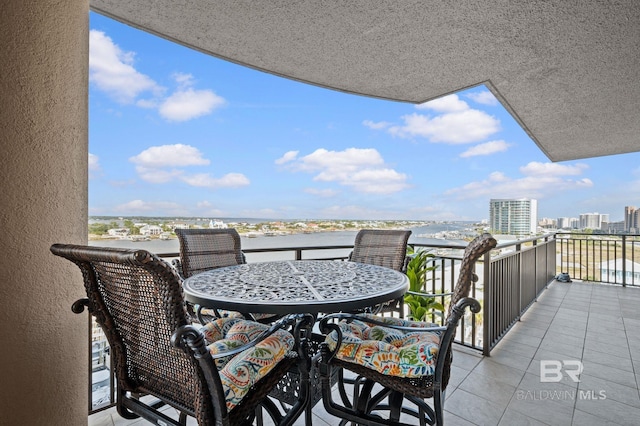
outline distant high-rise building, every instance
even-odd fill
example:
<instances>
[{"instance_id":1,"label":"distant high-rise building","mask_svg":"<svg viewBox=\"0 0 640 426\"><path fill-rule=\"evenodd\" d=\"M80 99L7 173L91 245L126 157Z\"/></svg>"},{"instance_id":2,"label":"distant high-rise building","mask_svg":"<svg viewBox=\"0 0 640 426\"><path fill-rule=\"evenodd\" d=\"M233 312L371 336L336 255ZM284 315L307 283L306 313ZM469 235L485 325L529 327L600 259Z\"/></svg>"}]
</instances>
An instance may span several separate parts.
<instances>
[{"instance_id":1,"label":"distant high-rise building","mask_svg":"<svg viewBox=\"0 0 640 426\"><path fill-rule=\"evenodd\" d=\"M496 233L518 235L526 235L535 234L537 229L537 200L533 199L526 199L490 199L490 227L492 232Z\"/></svg>"},{"instance_id":2,"label":"distant high-rise building","mask_svg":"<svg viewBox=\"0 0 640 426\"><path fill-rule=\"evenodd\" d=\"M634 233L637 232L640 227L640 209L638 209L634 206L625 206L624 223L625 223L624 227L626 231Z\"/></svg>"},{"instance_id":3,"label":"distant high-rise building","mask_svg":"<svg viewBox=\"0 0 640 426\"><path fill-rule=\"evenodd\" d=\"M553 219L549 218L543 218L538 221L538 225L540 228L551 229L557 228L557 221Z\"/></svg>"},{"instance_id":4,"label":"distant high-rise building","mask_svg":"<svg viewBox=\"0 0 640 426\"><path fill-rule=\"evenodd\" d=\"M622 233L625 231L624 225L624 221L614 222L607 222L603 221L602 223L601 230L607 233L611 233L615 234Z\"/></svg>"},{"instance_id":5,"label":"distant high-rise building","mask_svg":"<svg viewBox=\"0 0 640 426\"><path fill-rule=\"evenodd\" d=\"M596 212L594 213L586 213L580 214L580 221L579 228L584 229L600 230L602 225L603 220L608 222L609 218L609 214L602 215Z\"/></svg>"},{"instance_id":6,"label":"distant high-rise building","mask_svg":"<svg viewBox=\"0 0 640 426\"><path fill-rule=\"evenodd\" d=\"M560 229L572 229L571 218L565 217L559 217L561 218L557 218L557 228Z\"/></svg>"}]
</instances>

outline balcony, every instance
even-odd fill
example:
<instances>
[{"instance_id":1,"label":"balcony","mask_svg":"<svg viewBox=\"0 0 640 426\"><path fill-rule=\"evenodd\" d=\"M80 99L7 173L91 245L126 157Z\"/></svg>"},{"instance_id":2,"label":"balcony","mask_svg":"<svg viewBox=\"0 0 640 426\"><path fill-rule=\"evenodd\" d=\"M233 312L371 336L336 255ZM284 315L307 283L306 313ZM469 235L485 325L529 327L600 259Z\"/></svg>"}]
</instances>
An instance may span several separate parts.
<instances>
[{"instance_id":1,"label":"balcony","mask_svg":"<svg viewBox=\"0 0 640 426\"><path fill-rule=\"evenodd\" d=\"M635 259L636 236L594 236L574 234L554 234L500 245L475 266L479 280L471 293L483 303L482 316L468 316L460 327L445 407L447 424L478 424L489 425L532 424L573 425L598 424L635 424L640 413L639 376L634 372L640 365L640 335L635 331L640 324L640 289L633 285L634 268L619 275L593 265L608 265L611 260L623 255ZM430 246L438 255L434 261L439 267L429 279L430 291L446 293L456 278L456 261L459 257L459 246ZM336 258L329 254L346 246L270 249L270 255L283 259ZM89 415L89 425L136 424L122 420L112 407ZM314 424L337 424L318 403L314 409ZM574 279L571 284L552 279L561 270L569 271ZM246 250L250 261L252 252L258 253L264 250ZM164 257L176 257L178 253L166 253Z\"/></svg>"}]
</instances>

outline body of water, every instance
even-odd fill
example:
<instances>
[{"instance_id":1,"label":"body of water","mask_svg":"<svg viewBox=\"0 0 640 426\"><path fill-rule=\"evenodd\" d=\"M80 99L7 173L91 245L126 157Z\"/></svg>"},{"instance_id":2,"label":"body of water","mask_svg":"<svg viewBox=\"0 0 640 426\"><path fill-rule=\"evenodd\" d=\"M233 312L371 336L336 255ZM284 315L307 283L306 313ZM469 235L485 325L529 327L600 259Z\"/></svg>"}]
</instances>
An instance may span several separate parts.
<instances>
[{"instance_id":1,"label":"body of water","mask_svg":"<svg viewBox=\"0 0 640 426\"><path fill-rule=\"evenodd\" d=\"M357 231L335 231L331 232L318 232L307 234L303 233L273 236L261 236L253 238L241 236L241 244L243 249L256 249L294 247L353 245ZM466 245L465 241L461 239L446 239L443 235L456 231L461 233L470 232L465 224L429 224L431 225L411 228L412 234L409 240L409 244L445 245L449 244ZM133 249L142 249L159 254L179 252L179 243L177 239L144 241L116 240L89 240L89 246L115 247ZM295 259L295 252L287 251L285 252L255 253L246 253L247 261L251 262ZM307 251L303 252L303 258L345 257L350 253L350 248L340 250L327 250ZM436 234L439 238L433 238Z\"/></svg>"}]
</instances>

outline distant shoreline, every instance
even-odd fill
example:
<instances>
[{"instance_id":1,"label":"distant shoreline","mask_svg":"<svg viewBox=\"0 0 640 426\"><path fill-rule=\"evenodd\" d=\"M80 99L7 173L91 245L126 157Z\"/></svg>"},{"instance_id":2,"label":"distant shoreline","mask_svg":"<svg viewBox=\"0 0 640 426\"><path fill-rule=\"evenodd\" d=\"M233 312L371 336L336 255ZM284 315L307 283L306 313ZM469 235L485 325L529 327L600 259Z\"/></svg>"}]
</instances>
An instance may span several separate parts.
<instances>
[{"instance_id":1,"label":"distant shoreline","mask_svg":"<svg viewBox=\"0 0 640 426\"><path fill-rule=\"evenodd\" d=\"M250 220L254 223L247 222L247 219L232 218L214 219L193 217L189 218L129 217L117 217L95 216L89 219L89 241L116 241L121 240L138 242L156 240L172 240L177 238L174 231L178 228L202 229L211 228L235 228L243 238L271 238L290 235L327 233L352 231L356 232L362 229L409 229L444 226L469 226L474 222L460 221L430 221L388 220L383 221L371 220L292 220L288 221L278 220L264 221ZM441 237L433 235L436 239Z\"/></svg>"},{"instance_id":2,"label":"distant shoreline","mask_svg":"<svg viewBox=\"0 0 640 426\"><path fill-rule=\"evenodd\" d=\"M364 228L353 228L349 229L326 229L309 231L299 230L276 231L272 234L259 231L254 231L238 232L241 237L246 238L269 238L292 235L305 234L332 233L330 232L356 232ZM131 240L130 236L126 237L111 236L105 235L89 234L89 241L106 240ZM178 238L173 232L169 238L161 238L160 235L153 235L147 236L148 240L175 240ZM387 228L366 228L369 229L389 229ZM193 229L204 229L202 227Z\"/></svg>"}]
</instances>

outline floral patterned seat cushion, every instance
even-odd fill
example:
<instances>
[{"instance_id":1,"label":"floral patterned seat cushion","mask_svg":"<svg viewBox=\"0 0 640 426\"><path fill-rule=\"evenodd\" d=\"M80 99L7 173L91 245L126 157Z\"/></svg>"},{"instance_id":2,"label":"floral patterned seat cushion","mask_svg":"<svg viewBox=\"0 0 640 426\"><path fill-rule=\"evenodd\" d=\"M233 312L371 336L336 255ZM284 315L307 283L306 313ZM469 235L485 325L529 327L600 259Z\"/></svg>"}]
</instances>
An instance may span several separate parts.
<instances>
[{"instance_id":1,"label":"floral patterned seat cushion","mask_svg":"<svg viewBox=\"0 0 640 426\"><path fill-rule=\"evenodd\" d=\"M271 371L274 366L294 347L294 339L292 335L284 330L278 330L255 346L236 355L214 360L219 372L225 394L227 409L231 410L240 402L254 384ZM209 352L213 355L245 344L258 336L270 327L255 322L237 318L221 318L206 324L202 329L208 344Z\"/></svg>"},{"instance_id":2,"label":"floral patterned seat cushion","mask_svg":"<svg viewBox=\"0 0 640 426\"><path fill-rule=\"evenodd\" d=\"M359 320L349 321L340 321L339 326L343 334L342 344L336 354L337 358L343 361L358 364L376 371L382 374L408 378L430 375L434 373L440 339L442 332L438 331L423 332L425 331L408 332L371 324ZM411 321L390 317L381 317L369 314L362 314L363 317L367 317L390 324L424 329L437 326L429 323ZM332 351L336 346L337 333L334 331L327 336L326 341Z\"/></svg>"}]
</instances>

